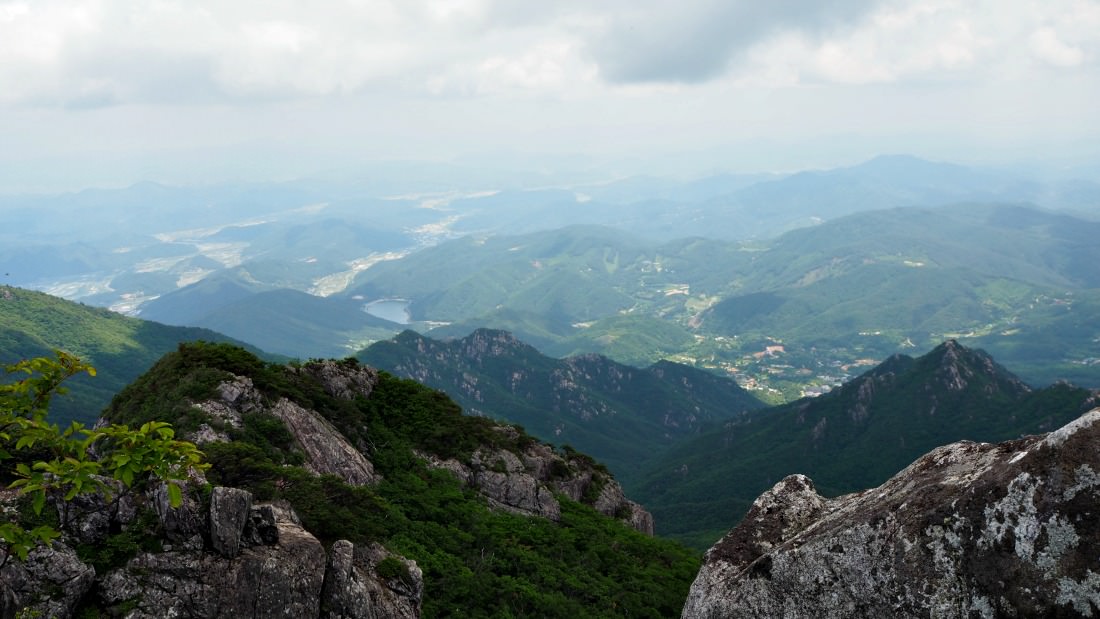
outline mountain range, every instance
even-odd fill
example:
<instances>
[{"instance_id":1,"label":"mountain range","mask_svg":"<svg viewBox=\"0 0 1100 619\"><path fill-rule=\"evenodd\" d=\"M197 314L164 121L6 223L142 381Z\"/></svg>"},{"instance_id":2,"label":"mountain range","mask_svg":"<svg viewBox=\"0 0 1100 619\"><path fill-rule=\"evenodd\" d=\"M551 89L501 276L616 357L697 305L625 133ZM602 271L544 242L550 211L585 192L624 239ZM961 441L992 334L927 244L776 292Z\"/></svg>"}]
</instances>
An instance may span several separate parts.
<instances>
[{"instance_id":1,"label":"mountain range","mask_svg":"<svg viewBox=\"0 0 1100 619\"><path fill-rule=\"evenodd\" d=\"M480 329L461 339L437 341L407 330L389 341L375 343L356 356L361 362L444 391L467 412L521 425L537 437L576 448L607 464L619 479L627 481L640 465L702 428L764 406L730 379L685 365L662 361L643 369L623 365L596 354L557 359L544 355L507 332Z\"/></svg>"}]
</instances>

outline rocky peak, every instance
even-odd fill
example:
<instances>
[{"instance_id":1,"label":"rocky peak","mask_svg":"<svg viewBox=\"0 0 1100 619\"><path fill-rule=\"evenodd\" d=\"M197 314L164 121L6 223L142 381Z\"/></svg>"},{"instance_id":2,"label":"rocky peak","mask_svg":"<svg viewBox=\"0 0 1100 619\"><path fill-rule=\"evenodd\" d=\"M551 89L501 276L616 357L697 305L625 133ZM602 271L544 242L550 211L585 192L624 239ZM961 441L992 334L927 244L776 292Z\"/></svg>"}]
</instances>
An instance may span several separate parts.
<instances>
[{"instance_id":1,"label":"rocky peak","mask_svg":"<svg viewBox=\"0 0 1100 619\"><path fill-rule=\"evenodd\" d=\"M1029 387L994 361L988 354L981 350L968 348L951 339L946 341L927 355L928 360L933 362L938 361L936 372L939 383L949 391L959 392L965 390L970 382L977 380L984 384L986 392L1002 391L1008 394L1019 395L1030 391Z\"/></svg>"},{"instance_id":2,"label":"rocky peak","mask_svg":"<svg viewBox=\"0 0 1100 619\"><path fill-rule=\"evenodd\" d=\"M479 328L466 337L456 342L460 345L463 356L470 359L479 359L485 357L498 357L514 355L520 352L529 352L535 350L519 340L511 333L507 331Z\"/></svg>"},{"instance_id":3,"label":"rocky peak","mask_svg":"<svg viewBox=\"0 0 1100 619\"><path fill-rule=\"evenodd\" d=\"M819 497L806 477L792 475L756 500L748 516L709 551L690 592L682 616L694 618L742 616L905 617L1094 616L1100 612L1100 528L1095 517L1100 491L1100 409L1095 409L1053 433L997 444L960 442L933 450L878 488L829 500Z\"/></svg>"},{"instance_id":4,"label":"rocky peak","mask_svg":"<svg viewBox=\"0 0 1100 619\"><path fill-rule=\"evenodd\" d=\"M314 360L300 367L289 367L294 372L311 376L317 381L330 396L345 400L351 400L357 397L369 397L378 380L378 373L376 369L360 365L353 357L340 361L330 359L322 360Z\"/></svg>"}]
</instances>

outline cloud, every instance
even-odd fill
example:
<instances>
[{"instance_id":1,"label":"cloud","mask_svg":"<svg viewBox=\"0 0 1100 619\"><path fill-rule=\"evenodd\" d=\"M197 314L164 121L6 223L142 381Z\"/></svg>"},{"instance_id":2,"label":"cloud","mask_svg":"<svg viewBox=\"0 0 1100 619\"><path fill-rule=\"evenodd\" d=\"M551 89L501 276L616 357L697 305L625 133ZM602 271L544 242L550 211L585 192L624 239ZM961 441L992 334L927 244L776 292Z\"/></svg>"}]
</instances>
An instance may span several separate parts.
<instances>
[{"instance_id":1,"label":"cloud","mask_svg":"<svg viewBox=\"0 0 1100 619\"><path fill-rule=\"evenodd\" d=\"M872 9L877 3L872 0L838 0L828 1L794 0L766 2L751 0L698 0L674 3L651 0L631 3L606 16L606 28L591 35L588 43L591 54L605 79L615 83L644 82L668 82L697 83L713 79L724 74L733 60L759 42L788 31L798 31L814 36L843 27Z\"/></svg>"},{"instance_id":2,"label":"cloud","mask_svg":"<svg viewBox=\"0 0 1100 619\"><path fill-rule=\"evenodd\" d=\"M1051 0L1042 4L1019 0L680 0L607 0L597 3L581 0L529 3L510 0L336 0L327 3L194 0L0 0L0 106L90 107L135 104L249 104L256 101L356 96L366 93L418 97L576 97L633 96L726 83L772 87L814 83L862 84L978 77L1007 68L1037 65L1082 70L1097 58L1100 6L1095 0Z\"/></svg>"},{"instance_id":3,"label":"cloud","mask_svg":"<svg viewBox=\"0 0 1100 619\"><path fill-rule=\"evenodd\" d=\"M1078 47L1069 45L1062 41L1055 30L1045 26L1034 32L1029 40L1031 49L1038 58L1054 66L1067 67L1079 66L1083 61L1086 54Z\"/></svg>"}]
</instances>

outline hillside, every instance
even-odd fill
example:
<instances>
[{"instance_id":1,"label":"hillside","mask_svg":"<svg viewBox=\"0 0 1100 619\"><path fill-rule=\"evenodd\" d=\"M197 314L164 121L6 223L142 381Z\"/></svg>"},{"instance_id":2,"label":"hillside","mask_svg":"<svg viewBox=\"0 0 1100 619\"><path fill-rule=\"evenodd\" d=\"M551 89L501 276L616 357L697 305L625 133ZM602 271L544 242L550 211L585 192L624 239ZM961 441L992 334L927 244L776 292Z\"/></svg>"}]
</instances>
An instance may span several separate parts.
<instances>
[{"instance_id":1,"label":"hillside","mask_svg":"<svg viewBox=\"0 0 1100 619\"><path fill-rule=\"evenodd\" d=\"M104 416L108 421L135 424L154 419L171 420L183 436L200 442L212 467L206 474L213 484L248 491L257 503L293 508L306 532L334 549L349 542L364 549L377 544L415 563L423 578L423 616L532 616L555 617L618 616L668 617L678 614L699 560L683 547L640 533L653 525L646 512L623 496L618 484L594 459L575 451L557 452L516 428L465 414L441 392L360 365L353 359L284 365L268 364L241 349L225 345L197 344L181 346L121 392ZM149 558L115 557L109 569L135 586L161 587L165 579L184 578L185 569L167 567L168 574L148 573ZM194 604L159 593L140 600L138 604ZM411 566L386 574L378 563L377 574L391 579L402 571L411 578ZM203 548L201 566L219 565ZM116 608L110 599L100 599L107 609ZM413 589L411 579L398 589Z\"/></svg>"},{"instance_id":2,"label":"hillside","mask_svg":"<svg viewBox=\"0 0 1100 619\"><path fill-rule=\"evenodd\" d=\"M631 294L637 274L649 257L641 240L609 228L594 226L572 226L564 229L519 236L465 237L417 252L401 260L379 264L360 274L346 293L372 299L387 297L413 299L412 318L419 320L453 321L482 315L503 304L569 322L584 321L614 313L633 305Z\"/></svg>"},{"instance_id":3,"label":"hillside","mask_svg":"<svg viewBox=\"0 0 1100 619\"><path fill-rule=\"evenodd\" d=\"M549 358L506 332L481 329L454 341L436 341L407 330L392 340L376 343L358 354L360 361L444 391L469 413L520 424L534 435L559 445L568 444L605 462L620 479L629 479L643 463L708 424L718 422L763 406L733 381L688 366L662 361L643 369L623 365L594 354L560 359Z\"/></svg>"},{"instance_id":4,"label":"hillside","mask_svg":"<svg viewBox=\"0 0 1100 619\"><path fill-rule=\"evenodd\" d=\"M151 366L163 355L176 349L181 342L204 341L241 343L224 335L207 329L174 327L123 316L106 309L87 306L41 293L7 286L0 288L0 364L49 354L54 349L61 349L76 355L96 368L96 378L80 375L67 383L71 393L54 399L51 410L56 421L63 425L71 419L91 424L117 392Z\"/></svg>"},{"instance_id":5,"label":"hillside","mask_svg":"<svg viewBox=\"0 0 1100 619\"><path fill-rule=\"evenodd\" d=\"M351 299L325 298L290 289L279 289L253 293L214 309L199 317L189 320L190 325L212 329L278 354L305 359L332 356L345 356L360 348L364 342L389 337L400 329L400 325L369 315L363 310L362 303Z\"/></svg>"},{"instance_id":6,"label":"hillside","mask_svg":"<svg viewBox=\"0 0 1100 619\"><path fill-rule=\"evenodd\" d=\"M878 485L929 449L959 440L996 441L1051 430L1082 414L1096 394L1064 384L1033 391L985 354L950 341L916 359L899 354L826 395L750 413L675 446L643 471L642 481L629 489L654 512L659 531L705 548L742 516L755 497L787 475L798 473L811 476L824 496L833 496Z\"/></svg>"}]
</instances>

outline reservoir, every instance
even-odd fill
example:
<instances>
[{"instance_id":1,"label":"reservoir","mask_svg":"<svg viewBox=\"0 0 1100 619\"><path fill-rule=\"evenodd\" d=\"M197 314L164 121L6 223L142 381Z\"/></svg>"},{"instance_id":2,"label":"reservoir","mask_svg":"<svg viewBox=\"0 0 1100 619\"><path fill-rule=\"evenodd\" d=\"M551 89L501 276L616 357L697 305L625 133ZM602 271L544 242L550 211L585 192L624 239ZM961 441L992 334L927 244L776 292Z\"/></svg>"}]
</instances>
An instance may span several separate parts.
<instances>
[{"instance_id":1,"label":"reservoir","mask_svg":"<svg viewBox=\"0 0 1100 619\"><path fill-rule=\"evenodd\" d=\"M409 324L411 320L411 316L409 312L409 301L402 299L381 299L366 304L363 309L367 313L373 316L404 325Z\"/></svg>"}]
</instances>

